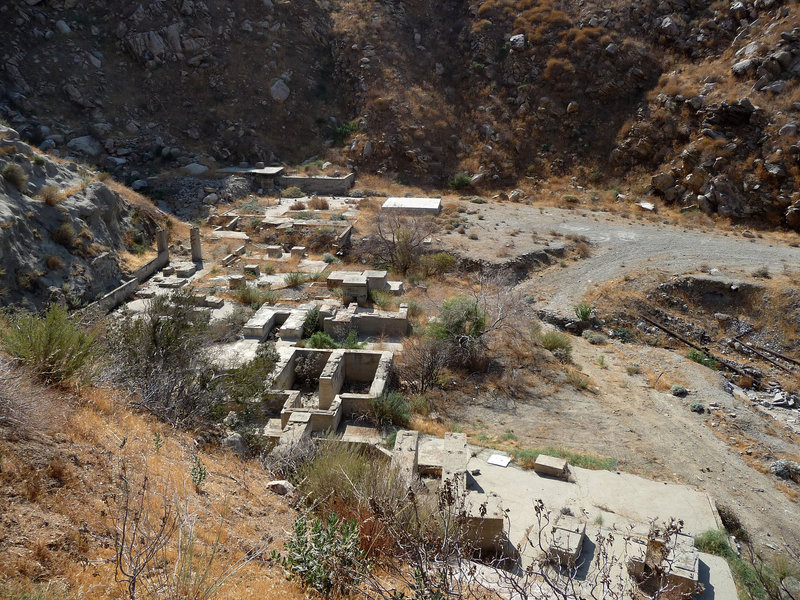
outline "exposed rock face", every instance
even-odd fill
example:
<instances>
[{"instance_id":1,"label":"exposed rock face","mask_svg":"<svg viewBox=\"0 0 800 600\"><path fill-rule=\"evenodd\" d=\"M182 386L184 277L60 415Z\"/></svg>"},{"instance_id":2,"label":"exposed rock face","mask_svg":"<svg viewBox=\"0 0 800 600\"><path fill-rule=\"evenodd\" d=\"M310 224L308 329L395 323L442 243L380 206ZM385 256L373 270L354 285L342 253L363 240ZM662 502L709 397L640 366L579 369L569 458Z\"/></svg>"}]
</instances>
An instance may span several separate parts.
<instances>
[{"instance_id":1,"label":"exposed rock face","mask_svg":"<svg viewBox=\"0 0 800 600\"><path fill-rule=\"evenodd\" d=\"M0 193L0 305L16 303L35 308L50 300L77 306L92 301L96 296L117 286L124 276L119 263L118 250L125 248L124 236L144 241L141 217L137 225L128 203L103 183L95 180L75 163L57 164L19 140L16 130L0 126Z\"/></svg>"}]
</instances>

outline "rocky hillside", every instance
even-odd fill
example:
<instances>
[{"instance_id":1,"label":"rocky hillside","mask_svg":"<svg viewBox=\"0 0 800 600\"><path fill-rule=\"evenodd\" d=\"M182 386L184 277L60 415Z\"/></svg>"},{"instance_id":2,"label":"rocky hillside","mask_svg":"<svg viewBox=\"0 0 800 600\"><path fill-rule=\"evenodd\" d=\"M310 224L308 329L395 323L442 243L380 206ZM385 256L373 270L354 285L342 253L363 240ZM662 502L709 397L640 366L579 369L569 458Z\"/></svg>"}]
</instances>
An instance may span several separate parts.
<instances>
[{"instance_id":1,"label":"rocky hillside","mask_svg":"<svg viewBox=\"0 0 800 600\"><path fill-rule=\"evenodd\" d=\"M15 130L0 126L0 305L15 304L37 308L44 302L59 301L74 307L94 300L97 296L117 286L124 277L124 266L120 254L133 250L144 253L154 231L154 223L143 211L135 208L86 169L72 162L55 161L20 140Z\"/></svg>"},{"instance_id":2,"label":"rocky hillside","mask_svg":"<svg viewBox=\"0 0 800 600\"><path fill-rule=\"evenodd\" d=\"M793 190L800 181L795 120L798 64L798 5L777 0L747 0L709 3L698 0L639 0L632 2L525 0L362 2L355 0L246 0L230 5L192 0L154 0L132 4L116 0L20 0L0 8L0 32L9 43L0 70L0 113L33 143L65 152L82 153L118 177L129 179L194 163L211 166L241 161L281 161L291 164L323 153L365 170L392 174L402 181L444 186L457 172L469 172L475 185L506 186L521 179L573 175L588 184L600 184L612 177L663 197L664 201L781 226L800 227L800 206Z\"/></svg>"}]
</instances>

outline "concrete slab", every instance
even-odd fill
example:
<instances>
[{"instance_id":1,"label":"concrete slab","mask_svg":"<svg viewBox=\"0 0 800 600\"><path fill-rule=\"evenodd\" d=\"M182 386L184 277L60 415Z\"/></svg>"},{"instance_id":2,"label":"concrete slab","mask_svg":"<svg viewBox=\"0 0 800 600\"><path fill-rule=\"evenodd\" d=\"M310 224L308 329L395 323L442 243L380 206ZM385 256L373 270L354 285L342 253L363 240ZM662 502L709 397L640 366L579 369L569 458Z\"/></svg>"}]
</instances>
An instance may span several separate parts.
<instances>
[{"instance_id":1,"label":"concrete slab","mask_svg":"<svg viewBox=\"0 0 800 600\"><path fill-rule=\"evenodd\" d=\"M441 211L441 198L425 198L419 197L415 198L395 197L389 197L382 206L382 212L394 212L406 214L419 215L429 214L438 215Z\"/></svg>"},{"instance_id":2,"label":"concrete slab","mask_svg":"<svg viewBox=\"0 0 800 600\"><path fill-rule=\"evenodd\" d=\"M720 557L703 553L698 553L699 557L699 582L704 585L704 590L702 594L697 597L697 600L739 600L735 583L729 567L726 560Z\"/></svg>"},{"instance_id":3,"label":"concrete slab","mask_svg":"<svg viewBox=\"0 0 800 600\"><path fill-rule=\"evenodd\" d=\"M568 462L564 459L541 454L538 455L534 464L534 471L541 474L559 478L566 479L568 468Z\"/></svg>"}]
</instances>

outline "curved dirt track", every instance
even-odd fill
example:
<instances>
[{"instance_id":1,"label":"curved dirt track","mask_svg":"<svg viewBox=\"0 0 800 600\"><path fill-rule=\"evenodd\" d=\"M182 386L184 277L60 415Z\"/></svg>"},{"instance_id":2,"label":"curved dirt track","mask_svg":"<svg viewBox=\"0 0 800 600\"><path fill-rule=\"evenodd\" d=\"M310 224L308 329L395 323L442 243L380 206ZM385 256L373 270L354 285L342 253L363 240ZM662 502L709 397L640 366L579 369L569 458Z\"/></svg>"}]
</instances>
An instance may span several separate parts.
<instances>
[{"instance_id":1,"label":"curved dirt track","mask_svg":"<svg viewBox=\"0 0 800 600\"><path fill-rule=\"evenodd\" d=\"M571 316L572 306L582 298L591 284L605 282L649 269L659 269L678 273L695 271L702 265L726 271L750 271L764 266L773 272L783 271L785 265L792 269L800 269L800 249L771 243L760 238L746 238L734 233L727 234L689 230L669 225L647 224L635 221L625 223L601 213L588 213L584 217L570 210L547 209L543 215L535 215L534 229L585 236L592 243L592 256L557 270L552 269L521 284L522 289L537 293L542 299L539 308L565 316ZM544 291L548 297L541 296Z\"/></svg>"}]
</instances>

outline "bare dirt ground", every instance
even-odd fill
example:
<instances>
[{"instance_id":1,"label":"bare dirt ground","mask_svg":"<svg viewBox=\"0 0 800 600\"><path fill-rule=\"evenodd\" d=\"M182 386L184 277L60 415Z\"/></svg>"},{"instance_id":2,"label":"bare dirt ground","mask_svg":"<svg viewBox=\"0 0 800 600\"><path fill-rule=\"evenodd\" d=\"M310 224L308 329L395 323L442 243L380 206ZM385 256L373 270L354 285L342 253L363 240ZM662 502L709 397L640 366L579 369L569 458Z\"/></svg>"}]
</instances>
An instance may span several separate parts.
<instances>
[{"instance_id":1,"label":"bare dirt ground","mask_svg":"<svg viewBox=\"0 0 800 600\"><path fill-rule=\"evenodd\" d=\"M800 547L800 495L795 484L787 484L767 472L770 459L800 455L800 413L796 412L781 424L757 407L745 405L723 390L723 375L689 360L684 352L614 341L597 347L573 335L573 360L592 381L590 390L582 393L565 384L549 393L533 392L516 401L500 397L467 399L455 420L473 437L499 439L512 433L521 447L554 446L618 458L621 469L657 479L692 484L734 510L757 541L770 547ZM499 251L516 256L537 250L568 235L585 236L591 243L591 257L565 260L534 273L518 287L536 300L536 307L569 317L576 302L592 297L594 287L616 279L658 269L670 273L696 272L701 266L731 273L748 273L763 266L775 273L800 267L800 250L777 238L744 237L737 231L702 232L658 223L624 219L608 214L505 204L467 205L466 232L477 232L477 241L455 231L441 237L442 243L474 259L482 257L492 263ZM691 391L687 398L676 398L669 391L672 384L682 384ZM688 410L692 402L702 403L711 410L701 416ZM629 374L629 367L638 364L642 374Z\"/></svg>"}]
</instances>

